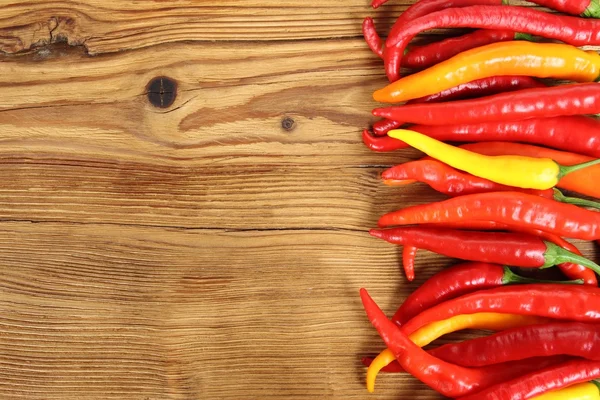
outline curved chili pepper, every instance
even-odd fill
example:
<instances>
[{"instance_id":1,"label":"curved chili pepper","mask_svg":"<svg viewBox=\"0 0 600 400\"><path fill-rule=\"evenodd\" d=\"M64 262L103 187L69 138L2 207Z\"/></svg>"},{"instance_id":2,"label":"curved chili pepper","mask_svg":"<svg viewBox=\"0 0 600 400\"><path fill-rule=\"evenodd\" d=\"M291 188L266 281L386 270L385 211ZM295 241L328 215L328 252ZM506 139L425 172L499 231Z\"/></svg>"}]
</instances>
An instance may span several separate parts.
<instances>
[{"instance_id":1,"label":"curved chili pepper","mask_svg":"<svg viewBox=\"0 0 600 400\"><path fill-rule=\"evenodd\" d=\"M482 5L477 5L464 8L452 8L434 12L420 18L414 19L399 26L395 24L386 41L385 59L386 74L392 83L399 78L399 74L402 55L407 45L417 34L430 29L449 28L511 29L515 31L557 40L576 46L593 45L600 45L600 22L574 17L557 15L523 7L502 7ZM531 43L518 42L522 45L531 45ZM504 42L497 45L507 44L512 42Z\"/></svg>"},{"instance_id":2,"label":"curved chili pepper","mask_svg":"<svg viewBox=\"0 0 600 400\"><path fill-rule=\"evenodd\" d=\"M551 366L543 369L509 381L497 384L474 394L470 394L459 398L459 400L486 400L509 399L519 398L524 400L532 398L554 390L561 389L572 385L589 381L595 379L600 378L600 361L586 360L574 360L555 366Z\"/></svg>"},{"instance_id":3,"label":"curved chili pepper","mask_svg":"<svg viewBox=\"0 0 600 400\"><path fill-rule=\"evenodd\" d=\"M592 158L578 154L550 149L521 143L503 142L483 142L460 145L461 148L481 154L492 156L501 155L515 155L532 157L547 158L554 160L562 165L573 165L591 161ZM560 180L557 186L564 189L574 191L586 195L594 197L600 197L600 185L596 184L600 179L600 166L592 166L566 176Z\"/></svg>"},{"instance_id":4,"label":"curved chili pepper","mask_svg":"<svg viewBox=\"0 0 600 400\"><path fill-rule=\"evenodd\" d=\"M568 0L542 0L540 1L534 1L534 3L559 11L574 15L580 15L586 17L598 18L600 14L597 0L580 0L576 1ZM372 7L377 8L389 1L387 0L372 0ZM507 2L502 4L508 4Z\"/></svg>"},{"instance_id":5,"label":"curved chili pepper","mask_svg":"<svg viewBox=\"0 0 600 400\"><path fill-rule=\"evenodd\" d=\"M429 227L474 230L501 230L524 233L531 235L537 236L575 254L582 256L582 254L576 246L555 234L532 228L526 225L509 224L482 220L465 220L449 223L444 223L422 224L423 227ZM577 280L582 280L585 285L598 286L598 283L595 272L582 265L571 263L563 263L558 265L559 269L570 279Z\"/></svg>"},{"instance_id":6,"label":"curved chili pepper","mask_svg":"<svg viewBox=\"0 0 600 400\"><path fill-rule=\"evenodd\" d=\"M402 66L410 69L421 70L432 66L449 59L459 54L469 50L490 44L495 43L516 40L527 40L532 41L535 39L530 35L528 35L506 30L479 30L461 36L448 38L440 41L425 45L419 46L415 46L406 50L402 60ZM383 59L383 50L381 56Z\"/></svg>"},{"instance_id":7,"label":"curved chili pepper","mask_svg":"<svg viewBox=\"0 0 600 400\"><path fill-rule=\"evenodd\" d=\"M443 345L430 351L431 354L448 362L469 367L477 367L534 357L560 355L567 355L600 361L600 324L556 321L548 323L510 328L489 336L482 337L462 342Z\"/></svg>"},{"instance_id":8,"label":"curved chili pepper","mask_svg":"<svg viewBox=\"0 0 600 400\"><path fill-rule=\"evenodd\" d=\"M596 400L600 399L600 385L595 381L572 385L559 390L554 390L533 398L533 400Z\"/></svg>"},{"instance_id":9,"label":"curved chili pepper","mask_svg":"<svg viewBox=\"0 0 600 400\"><path fill-rule=\"evenodd\" d=\"M402 367L423 382L444 395L453 398L482 389L494 381L501 382L506 380L492 375L493 371L510 374L511 369L484 368L474 369L462 367L447 363L432 356L413 343L406 334L406 327L401 329L386 318L384 314L370 297L364 288L360 292L365 310L370 321L377 330L387 346L401 363ZM512 299L514 303L519 303L519 297ZM580 297L588 297L589 293L586 293ZM463 296L453 302L467 297Z\"/></svg>"},{"instance_id":10,"label":"curved chili pepper","mask_svg":"<svg viewBox=\"0 0 600 400\"><path fill-rule=\"evenodd\" d=\"M600 159L571 166L563 166L550 159L519 156L486 156L444 143L417 132L409 130L394 130L389 132L388 136L401 140L428 155L453 167L479 177L501 184L526 189L536 189L543 190L551 188L557 185L560 179L568 174L600 163Z\"/></svg>"},{"instance_id":11,"label":"curved chili pepper","mask_svg":"<svg viewBox=\"0 0 600 400\"><path fill-rule=\"evenodd\" d=\"M541 82L533 78L526 76L492 76L461 84L452 88L424 97L409 100L406 104L433 103L445 102L451 100L460 100L484 96L488 96L501 93L512 92L518 90L532 88L542 88L547 86Z\"/></svg>"},{"instance_id":12,"label":"curved chili pepper","mask_svg":"<svg viewBox=\"0 0 600 400\"><path fill-rule=\"evenodd\" d=\"M373 19L370 17L363 19L362 30L365 41L373 53L383 59L384 44L381 38L378 34L375 27Z\"/></svg>"},{"instance_id":13,"label":"curved chili pepper","mask_svg":"<svg viewBox=\"0 0 600 400\"><path fill-rule=\"evenodd\" d=\"M369 233L373 236L384 240L392 244L413 246L450 257L472 261L487 262L529 268L545 268L568 262L580 264L600 274L600 266L590 260L564 249L553 243L533 235L519 233L463 231L443 228L404 227L384 230L372 229Z\"/></svg>"},{"instance_id":14,"label":"curved chili pepper","mask_svg":"<svg viewBox=\"0 0 600 400\"><path fill-rule=\"evenodd\" d=\"M565 355L600 361L600 324L590 324L574 322L551 321L540 324L524 325L503 330L490 336L486 336L462 342L447 344L428 351L433 356L447 362L466 367L479 367L532 358ZM382 352L375 360L365 359L364 363L369 362L368 366L379 371L383 370L385 365L389 370L401 372L401 368L389 350Z\"/></svg>"},{"instance_id":15,"label":"curved chili pepper","mask_svg":"<svg viewBox=\"0 0 600 400\"><path fill-rule=\"evenodd\" d=\"M434 159L422 159L397 165L382 172L383 183L390 186L403 186L409 183L416 182L425 183L437 191L452 197L477 193L507 191L518 191L556 200L564 203L600 209L600 203L594 201L567 196L557 189L538 190L534 189L520 189L496 183L489 180L465 173Z\"/></svg>"},{"instance_id":16,"label":"curved chili pepper","mask_svg":"<svg viewBox=\"0 0 600 400\"><path fill-rule=\"evenodd\" d=\"M442 321L437 321L419 329L410 335L409 338L414 344L420 347L424 347L440 337L453 332L468 329L480 329L497 331L517 327L536 324L540 321L546 322L546 320L535 317L509 314L493 313L481 313L477 314L472 314L458 315ZM391 363L396 360L393 352L387 349L376 357L367 370L367 388L370 393L374 391L376 377L380 370Z\"/></svg>"},{"instance_id":17,"label":"curved chili pepper","mask_svg":"<svg viewBox=\"0 0 600 400\"><path fill-rule=\"evenodd\" d=\"M528 283L534 283L536 280L520 276L511 271L508 267L496 264L477 262L465 262L440 271L425 282L404 301L390 320L401 326L423 311L445 301L479 290L492 288L505 285ZM571 281L567 283L580 283L583 281Z\"/></svg>"},{"instance_id":18,"label":"curved chili pepper","mask_svg":"<svg viewBox=\"0 0 600 400\"><path fill-rule=\"evenodd\" d=\"M409 128L441 141L463 142L502 141L512 141L539 144L557 149L600 158L600 120L594 118L578 115L580 116L564 116L545 118L535 118L517 121L499 121L438 126L432 125L414 125ZM406 144L398 140L373 137L368 131L363 133L363 140L368 147L376 151L384 152L407 148ZM374 123L374 131L378 135L385 135L389 130L398 128L402 123L394 121L385 120ZM379 127L375 131L375 126Z\"/></svg>"},{"instance_id":19,"label":"curved chili pepper","mask_svg":"<svg viewBox=\"0 0 600 400\"><path fill-rule=\"evenodd\" d=\"M418 104L377 108L372 111L372 115L390 120L426 125L446 125L469 124L487 122L507 122L532 118L543 118L600 113L600 85L596 83L581 83L549 87L524 89L517 91L502 93L475 99L469 99L446 103ZM421 90L421 85L414 90Z\"/></svg>"},{"instance_id":20,"label":"curved chili pepper","mask_svg":"<svg viewBox=\"0 0 600 400\"><path fill-rule=\"evenodd\" d=\"M600 239L600 213L537 196L518 192L494 192L460 196L437 202L408 207L382 216L378 223L380 227L385 227L397 225L409 225L435 223L440 224L457 223L471 221L489 221L533 229L537 229L564 237L586 240L595 240Z\"/></svg>"}]
</instances>

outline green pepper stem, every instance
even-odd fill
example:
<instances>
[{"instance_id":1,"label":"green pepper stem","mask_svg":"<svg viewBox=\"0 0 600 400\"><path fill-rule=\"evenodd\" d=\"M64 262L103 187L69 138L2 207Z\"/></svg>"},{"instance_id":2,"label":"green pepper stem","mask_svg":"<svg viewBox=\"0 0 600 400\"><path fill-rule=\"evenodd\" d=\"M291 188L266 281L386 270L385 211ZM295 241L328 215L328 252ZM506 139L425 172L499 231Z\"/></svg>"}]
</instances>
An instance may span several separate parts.
<instances>
[{"instance_id":1,"label":"green pepper stem","mask_svg":"<svg viewBox=\"0 0 600 400\"><path fill-rule=\"evenodd\" d=\"M537 40L534 35L518 32L516 32L514 36L514 40L521 40L533 42L536 42Z\"/></svg>"},{"instance_id":2,"label":"green pepper stem","mask_svg":"<svg viewBox=\"0 0 600 400\"><path fill-rule=\"evenodd\" d=\"M515 284L538 283L545 283L568 284L583 284L584 280L582 279L566 281L555 281L541 280L530 278L524 277L515 273L508 267L504 265L504 272L502 282L504 284Z\"/></svg>"},{"instance_id":3,"label":"green pepper stem","mask_svg":"<svg viewBox=\"0 0 600 400\"><path fill-rule=\"evenodd\" d=\"M579 206L591 208L600 209L600 202L592 201L593 200L582 199L574 197L566 196L558 189L554 188L554 199L560 202L571 204Z\"/></svg>"},{"instance_id":4,"label":"green pepper stem","mask_svg":"<svg viewBox=\"0 0 600 400\"><path fill-rule=\"evenodd\" d=\"M590 0L590 2L588 6L585 11L581 14L581 16L591 18L600 18L600 4L599 0Z\"/></svg>"},{"instance_id":5,"label":"green pepper stem","mask_svg":"<svg viewBox=\"0 0 600 400\"><path fill-rule=\"evenodd\" d=\"M592 270L598 274L600 274L600 266L592 261L584 257L571 252L551 242L544 241L547 247L544 255L546 262L539 268L546 268L565 263L572 263L584 266Z\"/></svg>"},{"instance_id":6,"label":"green pepper stem","mask_svg":"<svg viewBox=\"0 0 600 400\"><path fill-rule=\"evenodd\" d=\"M596 380L592 380L590 383L594 384L599 390L600 392L600 381Z\"/></svg>"},{"instance_id":7,"label":"green pepper stem","mask_svg":"<svg viewBox=\"0 0 600 400\"><path fill-rule=\"evenodd\" d=\"M597 160L594 160L583 163L570 166L565 166L559 165L559 170L558 179L560 179L566 175L579 170L592 166L599 164L600 164L600 159L595 159Z\"/></svg>"}]
</instances>

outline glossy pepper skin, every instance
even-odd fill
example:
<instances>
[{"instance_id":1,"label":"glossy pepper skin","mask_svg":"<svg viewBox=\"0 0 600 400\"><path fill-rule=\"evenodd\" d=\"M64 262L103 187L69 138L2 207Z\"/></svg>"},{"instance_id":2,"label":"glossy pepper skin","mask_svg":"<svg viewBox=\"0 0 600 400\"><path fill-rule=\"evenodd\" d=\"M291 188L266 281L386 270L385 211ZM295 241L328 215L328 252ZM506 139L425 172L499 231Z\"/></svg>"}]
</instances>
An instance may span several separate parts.
<instances>
[{"instance_id":1,"label":"glossy pepper skin","mask_svg":"<svg viewBox=\"0 0 600 400\"><path fill-rule=\"evenodd\" d=\"M508 328L491 335L456 343L451 343L429 350L429 354L447 362L466 367L479 367L532 358L550 357L563 355L600 361L600 356L598 352L600 345L600 325L575 322L549 321L541 324L522 325L518 327ZM366 359L364 363L369 363L370 368L381 370L385 368L392 371L402 370L396 360L389 356L389 350L383 352L373 361ZM372 364L379 359L379 365Z\"/></svg>"},{"instance_id":2,"label":"glossy pepper skin","mask_svg":"<svg viewBox=\"0 0 600 400\"><path fill-rule=\"evenodd\" d=\"M446 320L434 322L420 329L409 335L409 339L416 345L420 347L424 347L440 337L453 332L468 329L480 329L498 331L506 329L545 322L546 320L536 317L509 314L495 313L481 313L473 314L457 315ZM390 350L386 349L376 357L370 365L367 371L367 388L369 392L374 392L376 377L380 370L391 363L396 360L394 353Z\"/></svg>"},{"instance_id":3,"label":"glossy pepper skin","mask_svg":"<svg viewBox=\"0 0 600 400\"><path fill-rule=\"evenodd\" d=\"M563 166L550 159L509 155L503 156L486 156L444 143L415 131L407 130L394 130L389 132L388 136L401 140L424 153L455 168L500 184L525 189L533 189L544 190L552 188L557 185L560 179L570 173L593 165L600 164L600 158L590 162L572 166Z\"/></svg>"},{"instance_id":4,"label":"glossy pepper skin","mask_svg":"<svg viewBox=\"0 0 600 400\"><path fill-rule=\"evenodd\" d=\"M600 322L600 288L582 285L540 284L524 284L522 285L509 285L470 293L434 306L420 313L401 327L402 331L409 334L432 322L446 319L456 315L489 312L494 312L514 314L532 315L550 318L583 322Z\"/></svg>"},{"instance_id":5,"label":"glossy pepper skin","mask_svg":"<svg viewBox=\"0 0 600 400\"><path fill-rule=\"evenodd\" d=\"M550 87L536 88L529 88L511 92L502 93L475 99L469 99L446 103L420 104L414 104L373 109L373 115L379 117L404 123L411 123L425 125L447 125L470 124L488 122L506 122L517 121L532 118L545 118L574 115L596 114L600 112L600 83L581 83ZM421 88L412 88L417 91Z\"/></svg>"},{"instance_id":6,"label":"glossy pepper skin","mask_svg":"<svg viewBox=\"0 0 600 400\"><path fill-rule=\"evenodd\" d=\"M511 328L494 334L462 342L447 344L431 350L431 354L446 361L459 365L470 367L476 367L535 357L561 355L566 355L600 361L600 324L557 321Z\"/></svg>"},{"instance_id":7,"label":"glossy pepper skin","mask_svg":"<svg viewBox=\"0 0 600 400\"><path fill-rule=\"evenodd\" d=\"M378 223L380 227L385 227L402 225L463 223L473 221L487 221L532 229L537 229L564 237L585 240L595 240L600 239L600 213L537 196L518 192L494 192L461 196L438 202L408 207L382 216Z\"/></svg>"},{"instance_id":8,"label":"glossy pepper skin","mask_svg":"<svg viewBox=\"0 0 600 400\"><path fill-rule=\"evenodd\" d=\"M584 360L574 360L555 366L551 366L535 372L487 388L477 393L464 396L459 398L459 400L480 400L517 399L531 399L554 390L558 390L570 386L574 384L583 383L596 379L600 377L600 361Z\"/></svg>"},{"instance_id":9,"label":"glossy pepper skin","mask_svg":"<svg viewBox=\"0 0 600 400\"><path fill-rule=\"evenodd\" d=\"M460 100L492 95L501 93L512 92L523 89L548 87L545 84L533 78L525 76L493 76L461 84L446 90L427 96L410 100L405 104L436 103L446 102L452 100Z\"/></svg>"},{"instance_id":10,"label":"glossy pepper skin","mask_svg":"<svg viewBox=\"0 0 600 400\"><path fill-rule=\"evenodd\" d=\"M514 373L513 368L494 368L494 366L475 369L462 367L447 363L432 356L413 343L408 337L403 329L398 328L393 322L389 321L364 289L360 291L361 297L365 310L370 321L377 330L387 346L401 363L404 369L432 388L445 396L455 398L466 394L475 392L491 385L495 382L506 382L506 376ZM521 375L521 370L516 376Z\"/></svg>"},{"instance_id":11,"label":"glossy pepper skin","mask_svg":"<svg viewBox=\"0 0 600 400\"><path fill-rule=\"evenodd\" d=\"M574 46L595 45L600 44L600 22L575 17L561 16L524 7L502 7L481 5L462 8L456 8L441 10L413 20L400 27L394 26L386 41L385 60L386 74L391 82L398 81L402 55L409 42L418 34L426 30L442 28L455 28L506 29L557 40ZM471 65L475 60L469 59L465 65ZM532 43L518 42L522 45L531 45ZM511 42L497 43L502 46ZM501 58L500 54L490 58ZM542 64L544 70L549 64ZM549 52L547 56L552 57Z\"/></svg>"},{"instance_id":12,"label":"glossy pepper skin","mask_svg":"<svg viewBox=\"0 0 600 400\"><path fill-rule=\"evenodd\" d=\"M391 186L403 186L417 182L424 182L437 191L452 197L469 194L489 192L510 191L519 191L557 200L564 203L600 209L600 202L566 196L558 189L537 190L533 189L521 189L499 184L486 179L477 177L460 171L436 160L426 158L401 164L384 171L382 175L385 184Z\"/></svg>"},{"instance_id":13,"label":"glossy pepper skin","mask_svg":"<svg viewBox=\"0 0 600 400\"><path fill-rule=\"evenodd\" d=\"M591 157L600 158L600 120L585 116L561 116L546 118L537 118L515 121L499 121L446 125L442 126L428 125L412 125L410 129L424 134L435 139L446 142L479 142L500 141L519 142L537 144L556 149L590 156ZM398 140L389 140L385 137L373 137L368 131L363 134L363 140L368 147L376 151L384 152L407 148L408 145ZM379 129L378 134L386 134L390 130L398 128L401 124L389 124L390 129ZM383 127L385 123L379 122L375 124Z\"/></svg>"},{"instance_id":14,"label":"glossy pepper skin","mask_svg":"<svg viewBox=\"0 0 600 400\"><path fill-rule=\"evenodd\" d=\"M413 292L400 306L391 319L395 323L400 326L404 324L423 311L445 301L473 292L511 284L524 283L531 283L535 281L522 277L512 272L508 267L497 264L478 262L465 262L445 269L434 275Z\"/></svg>"},{"instance_id":15,"label":"glossy pepper skin","mask_svg":"<svg viewBox=\"0 0 600 400\"><path fill-rule=\"evenodd\" d=\"M461 148L481 154L493 156L500 155L518 155L532 157L549 158L563 165L574 165L591 161L593 158L574 153L561 151L537 146L520 143L506 142L483 142L481 143L473 143L461 145ZM593 166L569 174L560 179L557 186L564 189L574 191L586 195L600 198L600 185L596 184L600 179L600 166Z\"/></svg>"},{"instance_id":16,"label":"glossy pepper skin","mask_svg":"<svg viewBox=\"0 0 600 400\"><path fill-rule=\"evenodd\" d=\"M591 382L586 382L567 387L563 389L548 392L542 395L534 397L533 400L596 400L600 399L600 389L597 383Z\"/></svg>"},{"instance_id":17,"label":"glossy pepper skin","mask_svg":"<svg viewBox=\"0 0 600 400\"><path fill-rule=\"evenodd\" d=\"M587 259L560 247L537 236L518 233L465 231L443 228L403 227L384 230L373 229L369 231L371 235L397 245L408 245L427 250L450 257L480 262L487 262L529 268L544 268L567 262L571 262L586 266L600 274L600 266Z\"/></svg>"}]
</instances>

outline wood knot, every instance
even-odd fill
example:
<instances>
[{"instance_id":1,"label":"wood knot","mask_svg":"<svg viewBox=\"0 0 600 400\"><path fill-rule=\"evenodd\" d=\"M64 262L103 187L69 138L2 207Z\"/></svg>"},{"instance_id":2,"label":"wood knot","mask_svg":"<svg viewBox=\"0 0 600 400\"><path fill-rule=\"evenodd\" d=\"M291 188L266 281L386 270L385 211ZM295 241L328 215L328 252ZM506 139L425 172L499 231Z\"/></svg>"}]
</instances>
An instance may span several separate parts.
<instances>
[{"instance_id":1,"label":"wood knot","mask_svg":"<svg viewBox=\"0 0 600 400\"><path fill-rule=\"evenodd\" d=\"M177 83L173 79L162 76L151 79L147 86L147 94L149 102L156 107L163 108L168 108L174 103L177 93Z\"/></svg>"},{"instance_id":2,"label":"wood knot","mask_svg":"<svg viewBox=\"0 0 600 400\"><path fill-rule=\"evenodd\" d=\"M282 121L281 124L282 128L287 131L292 131L295 127L295 121L293 118L289 117L285 117Z\"/></svg>"}]
</instances>

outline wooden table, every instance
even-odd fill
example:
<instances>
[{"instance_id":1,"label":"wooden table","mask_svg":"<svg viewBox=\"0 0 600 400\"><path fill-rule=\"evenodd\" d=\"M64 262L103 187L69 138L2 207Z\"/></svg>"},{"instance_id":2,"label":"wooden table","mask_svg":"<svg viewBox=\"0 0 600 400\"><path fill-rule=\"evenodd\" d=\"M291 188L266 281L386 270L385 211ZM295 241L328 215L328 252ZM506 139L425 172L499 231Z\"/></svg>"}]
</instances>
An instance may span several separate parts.
<instances>
[{"instance_id":1,"label":"wooden table","mask_svg":"<svg viewBox=\"0 0 600 400\"><path fill-rule=\"evenodd\" d=\"M375 14L365 0L290 0L150 1L84 0L78 1L0 0L0 399L126 399L136 400L191 399L359 399L435 399L439 396L409 376L381 376L374 396L366 393L360 357L380 351L382 343L366 319L357 292L364 285L390 314L411 291L450 260L419 253L417 281L408 285L399 270L400 251L366 234L381 214L405 206L441 198L422 184L400 188L385 188L378 175L385 167L414 158L418 153L407 151L383 155L368 151L361 143L359 132L371 122L372 91L386 83L380 61L370 53L359 34L363 17L376 14L382 33L410 2L397 0Z\"/></svg>"}]
</instances>

